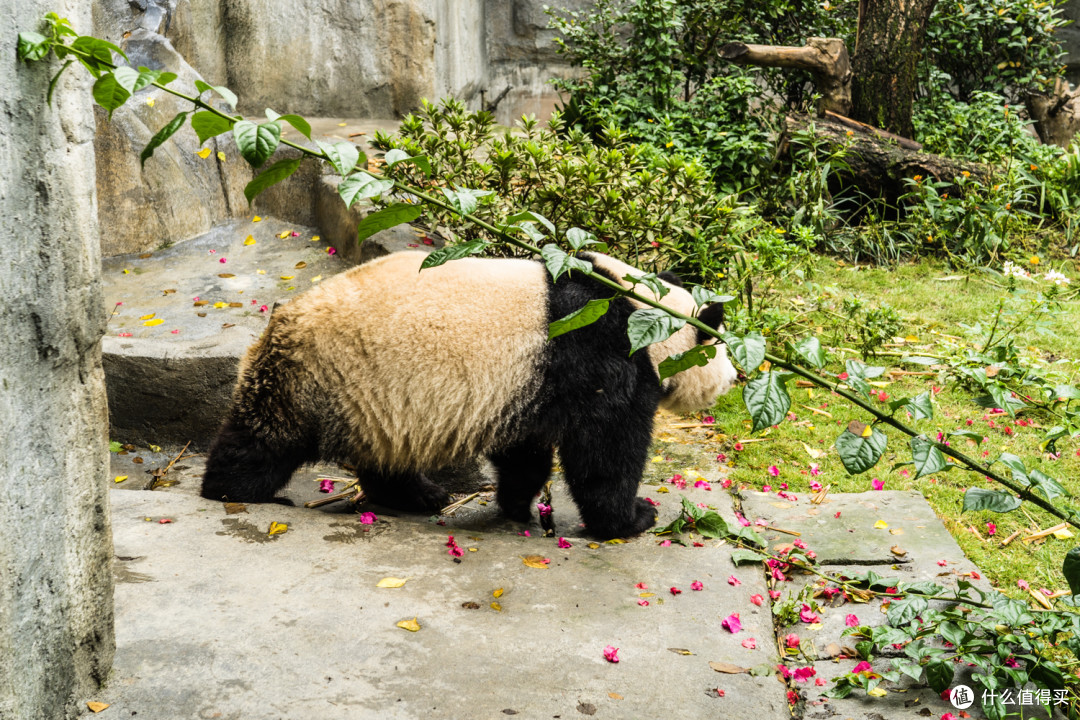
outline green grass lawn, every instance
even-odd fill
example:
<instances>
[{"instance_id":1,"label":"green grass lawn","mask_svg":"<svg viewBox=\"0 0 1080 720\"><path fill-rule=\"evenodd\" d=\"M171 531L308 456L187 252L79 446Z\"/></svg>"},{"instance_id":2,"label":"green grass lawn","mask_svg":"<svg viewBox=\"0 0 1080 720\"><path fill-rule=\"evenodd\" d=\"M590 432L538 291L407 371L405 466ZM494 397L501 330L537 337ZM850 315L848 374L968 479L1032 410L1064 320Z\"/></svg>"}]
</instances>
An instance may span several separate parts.
<instances>
[{"instance_id":1,"label":"green grass lawn","mask_svg":"<svg viewBox=\"0 0 1080 720\"><path fill-rule=\"evenodd\" d=\"M963 427L983 434L987 440L977 447L973 440L957 440L966 455L994 460L1004 450L1021 457L1029 469L1037 468L1061 482L1070 492L1080 495L1080 442L1067 438L1059 442L1057 459L1040 448L1045 430L1058 422L1044 410L1024 411L1014 419L1004 414L994 415L973 402L973 393L945 374L922 365L896 365L899 352L948 356L980 345L1004 291L1001 278L981 273L958 279L956 271L930 261L890 268L853 267L829 258L817 258L806 281L793 280L759 301L795 314L805 332L815 331L831 357L826 372L840 373L843 359L857 358L851 326L838 318L843 298L857 295L869 306L889 303L905 320L898 339L868 363L894 370L923 371L931 374L888 374L875 379L887 383L876 389L893 399L931 390L935 418L906 423L931 436ZM967 554L1003 592L1031 600L1016 584L1025 579L1033 589L1068 590L1060 569L1065 553L1080 542L1080 536L1025 544L1020 538L1061 521L1027 504L1014 513L961 512L963 493L970 486L994 488L982 475L957 469L915 480L913 467L892 469L894 463L911 460L907 436L883 426L890 443L876 468L857 477L847 474L832 443L852 418L869 423L871 417L825 389L797 387L794 379L787 386L793 402L787 422L754 436L739 389L722 398L713 411L718 432L713 440L716 452L725 454L737 483L757 489L786 483L792 492L807 493L812 480L832 487L832 492L870 492L874 478L883 482L886 490L917 489L924 495ZM1027 364L1056 375L1060 383L1075 383L1080 352L1080 304L1066 300L1037 327L1023 327L1014 338ZM1022 535L1003 549L1000 541L1019 529ZM777 478L768 473L771 465L780 470ZM997 524L991 538L988 523ZM887 402L873 401L887 411ZM1037 284L1024 282L1020 286L1035 288Z\"/></svg>"}]
</instances>

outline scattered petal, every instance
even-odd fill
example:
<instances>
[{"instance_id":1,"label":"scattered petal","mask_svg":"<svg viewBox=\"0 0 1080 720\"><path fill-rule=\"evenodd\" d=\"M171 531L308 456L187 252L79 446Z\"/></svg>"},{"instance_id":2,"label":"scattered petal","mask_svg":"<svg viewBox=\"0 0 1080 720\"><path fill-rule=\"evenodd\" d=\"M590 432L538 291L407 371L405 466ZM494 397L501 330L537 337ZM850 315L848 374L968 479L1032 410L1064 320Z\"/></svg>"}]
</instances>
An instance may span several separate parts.
<instances>
[{"instance_id":1,"label":"scattered petal","mask_svg":"<svg viewBox=\"0 0 1080 720\"><path fill-rule=\"evenodd\" d=\"M418 622L416 616L413 619L400 621L395 626L411 632L417 632L422 628Z\"/></svg>"},{"instance_id":2,"label":"scattered petal","mask_svg":"<svg viewBox=\"0 0 1080 720\"><path fill-rule=\"evenodd\" d=\"M859 626L860 622L856 615L852 614L848 614L845 618L845 625L848 627L855 627Z\"/></svg>"},{"instance_id":3,"label":"scattered petal","mask_svg":"<svg viewBox=\"0 0 1080 720\"><path fill-rule=\"evenodd\" d=\"M699 581L693 581L691 584L691 591L699 591L703 590L703 584ZM734 583L731 584L740 584L736 578ZM728 579L730 584L734 576Z\"/></svg>"},{"instance_id":4,"label":"scattered petal","mask_svg":"<svg viewBox=\"0 0 1080 720\"><path fill-rule=\"evenodd\" d=\"M325 493L332 493L334 490L334 481L327 479L320 480L320 484L319 491Z\"/></svg>"},{"instance_id":5,"label":"scattered petal","mask_svg":"<svg viewBox=\"0 0 1080 720\"><path fill-rule=\"evenodd\" d=\"M817 613L813 612L809 605L803 603L799 614L802 621L806 623L815 623L820 622L820 617Z\"/></svg>"},{"instance_id":6,"label":"scattered petal","mask_svg":"<svg viewBox=\"0 0 1080 720\"><path fill-rule=\"evenodd\" d=\"M877 478L873 478L871 483L874 491L880 491L884 489L884 481Z\"/></svg>"},{"instance_id":7,"label":"scattered petal","mask_svg":"<svg viewBox=\"0 0 1080 720\"><path fill-rule=\"evenodd\" d=\"M763 596L759 594L751 595L750 599L753 604L757 606L762 606L764 601Z\"/></svg>"},{"instance_id":8,"label":"scattered petal","mask_svg":"<svg viewBox=\"0 0 1080 720\"><path fill-rule=\"evenodd\" d=\"M276 521L272 521L269 527L268 531L268 535L276 535L285 533L289 526L285 523L280 523Z\"/></svg>"},{"instance_id":9,"label":"scattered petal","mask_svg":"<svg viewBox=\"0 0 1080 720\"><path fill-rule=\"evenodd\" d=\"M564 549L568 549L572 547L572 544L563 537L559 537L557 544L559 548Z\"/></svg>"},{"instance_id":10,"label":"scattered petal","mask_svg":"<svg viewBox=\"0 0 1080 720\"><path fill-rule=\"evenodd\" d=\"M747 649L751 649L752 650L757 648L756 639L752 638L749 638L742 641L742 646Z\"/></svg>"},{"instance_id":11,"label":"scattered petal","mask_svg":"<svg viewBox=\"0 0 1080 720\"><path fill-rule=\"evenodd\" d=\"M243 245L248 246L256 244L256 241L253 235L248 235L246 239L244 240Z\"/></svg>"},{"instance_id":12,"label":"scattered petal","mask_svg":"<svg viewBox=\"0 0 1080 720\"><path fill-rule=\"evenodd\" d=\"M208 148L203 148L196 153L200 158L205 159L209 157L212 151Z\"/></svg>"},{"instance_id":13,"label":"scattered petal","mask_svg":"<svg viewBox=\"0 0 1080 720\"><path fill-rule=\"evenodd\" d=\"M791 633L786 636L784 640L786 648L797 648L800 644L800 639L797 634Z\"/></svg>"},{"instance_id":14,"label":"scattered petal","mask_svg":"<svg viewBox=\"0 0 1080 720\"><path fill-rule=\"evenodd\" d=\"M740 632L742 627L740 618L738 613L735 613L722 620L721 626L733 634Z\"/></svg>"},{"instance_id":15,"label":"scattered petal","mask_svg":"<svg viewBox=\"0 0 1080 720\"><path fill-rule=\"evenodd\" d=\"M359 520L361 524L368 525L374 524L377 520L377 516L372 512L365 512L360 515Z\"/></svg>"},{"instance_id":16,"label":"scattered petal","mask_svg":"<svg viewBox=\"0 0 1080 720\"><path fill-rule=\"evenodd\" d=\"M637 601L637 605L645 607L650 605L649 601L644 599L640 599Z\"/></svg>"},{"instance_id":17,"label":"scattered petal","mask_svg":"<svg viewBox=\"0 0 1080 720\"><path fill-rule=\"evenodd\" d=\"M620 649L609 645L604 647L603 654L604 659L611 663L619 663L618 650Z\"/></svg>"},{"instance_id":18,"label":"scattered petal","mask_svg":"<svg viewBox=\"0 0 1080 720\"><path fill-rule=\"evenodd\" d=\"M550 559L544 557L539 555L530 555L522 557L523 564L529 567L540 569L549 569L549 565Z\"/></svg>"}]
</instances>

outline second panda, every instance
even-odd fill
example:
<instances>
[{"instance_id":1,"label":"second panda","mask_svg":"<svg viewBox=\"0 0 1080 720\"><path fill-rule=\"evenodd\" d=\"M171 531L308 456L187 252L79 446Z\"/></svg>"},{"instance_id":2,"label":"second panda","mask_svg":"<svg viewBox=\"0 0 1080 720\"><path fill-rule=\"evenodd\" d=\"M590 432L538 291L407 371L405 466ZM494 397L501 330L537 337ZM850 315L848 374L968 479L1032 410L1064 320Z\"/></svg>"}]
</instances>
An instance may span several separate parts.
<instances>
[{"instance_id":1,"label":"second panda","mask_svg":"<svg viewBox=\"0 0 1080 720\"><path fill-rule=\"evenodd\" d=\"M204 498L245 502L270 502L300 465L324 459L356 466L361 486L372 502L433 513L449 502L447 492L427 478L426 473L486 454L498 474L496 498L503 513L517 521L529 520L533 500L551 474L554 449L558 449L567 484L588 531L602 539L640 534L655 523L655 510L636 494L651 443L654 413L659 406L684 413L709 407L733 385L737 375L721 345L713 360L660 382L657 367L662 360L707 339L689 324L662 342L630 355L626 319L640 305L624 296L611 301L608 313L592 324L548 341L548 324L583 307L590 299L611 297L611 291L577 272L552 282L542 262L523 259L462 259L421 271L422 252L397 253L339 274L275 311L264 334L243 359L231 409L210 450L202 487ZM641 272L602 254L585 254L597 271L626 286L625 275ZM672 279L662 302L688 315L696 310L691 296ZM720 304L701 309L699 319L716 328L723 316Z\"/></svg>"}]
</instances>

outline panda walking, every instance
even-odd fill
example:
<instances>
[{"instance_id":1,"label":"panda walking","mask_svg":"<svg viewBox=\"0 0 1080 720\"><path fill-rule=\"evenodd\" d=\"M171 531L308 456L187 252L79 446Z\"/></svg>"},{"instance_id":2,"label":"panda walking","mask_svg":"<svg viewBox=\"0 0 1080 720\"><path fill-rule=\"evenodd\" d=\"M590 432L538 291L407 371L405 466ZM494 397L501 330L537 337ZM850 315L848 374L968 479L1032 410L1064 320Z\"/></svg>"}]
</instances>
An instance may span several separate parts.
<instances>
[{"instance_id":1,"label":"panda walking","mask_svg":"<svg viewBox=\"0 0 1080 720\"><path fill-rule=\"evenodd\" d=\"M271 502L301 464L323 460L356 466L361 487L373 502L406 510L437 512L449 502L446 491L426 478L427 473L486 454L498 471L497 502L508 518L527 522L534 499L551 474L554 448L558 448L568 487L589 533L602 538L628 537L646 531L656 522L653 507L636 496L652 437L653 417L658 406L682 413L707 408L733 385L737 375L722 347L708 366L692 368L660 382L657 367L663 359L711 340L691 325L631 356L626 319L642 305L624 297L611 301L607 314L593 324L548 341L548 324L612 292L581 274L565 274L553 283L543 264L534 260L465 258L420 271L425 253L397 253L338 274L275 311L264 334L242 360L232 406L210 450L201 491L205 498L243 502ZM628 287L624 276L641 272L606 255L584 254L598 272ZM672 275L664 303L688 315L695 311L694 301ZM719 328L721 305L705 306L698 318Z\"/></svg>"}]
</instances>

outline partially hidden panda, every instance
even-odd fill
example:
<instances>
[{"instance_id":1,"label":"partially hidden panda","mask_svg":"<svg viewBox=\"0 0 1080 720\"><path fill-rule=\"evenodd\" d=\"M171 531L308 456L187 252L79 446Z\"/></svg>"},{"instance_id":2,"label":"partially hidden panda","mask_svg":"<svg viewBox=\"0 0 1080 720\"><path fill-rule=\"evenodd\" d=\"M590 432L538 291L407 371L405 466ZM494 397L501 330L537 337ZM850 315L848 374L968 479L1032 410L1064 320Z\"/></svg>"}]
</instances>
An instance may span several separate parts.
<instances>
[{"instance_id":1,"label":"partially hidden panda","mask_svg":"<svg viewBox=\"0 0 1080 720\"><path fill-rule=\"evenodd\" d=\"M271 502L301 464L322 460L354 465L363 491L372 502L402 509L435 512L448 503L448 493L424 474L486 454L497 471L496 501L505 515L520 522L529 520L534 499L550 476L557 447L565 479L588 532L601 538L628 537L645 531L656 522L653 506L636 496L652 437L653 417L658 406L682 413L707 408L737 380L722 343L713 361L659 381L658 364L667 357L713 340L688 324L663 341L630 355L627 318L643 304L622 296L611 301L608 312L595 323L548 340L548 325L598 298L610 298L614 292L580 273L566 273L553 283L543 263L528 259L461 259L420 271L425 253L403 251L345 271L275 310L265 331L242 360L231 408L209 452L201 492L205 498L245 502ZM601 274L629 288L625 276L642 272L605 255L582 253ZM663 273L669 291L661 301L688 316L697 308L675 276ZM698 317L713 328L722 323L722 304L702 308ZM636 292L653 294L639 283Z\"/></svg>"}]
</instances>

